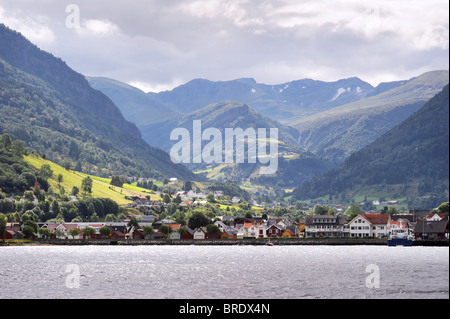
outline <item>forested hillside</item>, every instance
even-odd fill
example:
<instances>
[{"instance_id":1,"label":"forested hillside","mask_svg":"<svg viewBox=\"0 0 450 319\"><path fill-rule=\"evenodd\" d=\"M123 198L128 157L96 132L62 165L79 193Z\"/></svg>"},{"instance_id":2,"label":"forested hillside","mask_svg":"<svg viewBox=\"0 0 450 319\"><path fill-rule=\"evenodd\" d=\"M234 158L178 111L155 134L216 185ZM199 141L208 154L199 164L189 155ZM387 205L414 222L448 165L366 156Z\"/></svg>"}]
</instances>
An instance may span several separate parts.
<instances>
[{"instance_id":1,"label":"forested hillside","mask_svg":"<svg viewBox=\"0 0 450 319\"><path fill-rule=\"evenodd\" d=\"M443 90L428 102L422 108L400 124L366 147L350 156L344 163L327 174L319 176L304 184L293 192L296 199L315 198L326 196L336 199L350 198L355 195L377 196L384 195L390 192L393 196L400 197L408 196L417 197L435 197L437 202L447 199L449 187L449 86L447 85Z\"/></svg>"},{"instance_id":2,"label":"forested hillside","mask_svg":"<svg viewBox=\"0 0 450 319\"><path fill-rule=\"evenodd\" d=\"M135 125L125 120L120 111L108 97L90 87L84 76L70 69L64 62L41 50L18 33L0 24L0 133L9 133L13 139L23 140L28 148L41 154L55 162L73 167L80 171L101 176L110 176L116 174L147 177L165 177L170 176L191 179L195 176L183 166L173 164L167 153L151 147L141 138L140 132Z\"/></svg>"}]
</instances>

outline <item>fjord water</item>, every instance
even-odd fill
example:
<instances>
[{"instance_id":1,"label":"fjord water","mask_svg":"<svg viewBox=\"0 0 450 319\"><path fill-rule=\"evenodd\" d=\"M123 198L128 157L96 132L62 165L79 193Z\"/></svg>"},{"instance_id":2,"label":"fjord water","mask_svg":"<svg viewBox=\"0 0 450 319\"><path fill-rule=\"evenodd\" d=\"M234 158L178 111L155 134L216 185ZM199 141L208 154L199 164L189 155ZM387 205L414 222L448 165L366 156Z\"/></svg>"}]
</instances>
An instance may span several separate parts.
<instances>
[{"instance_id":1,"label":"fjord water","mask_svg":"<svg viewBox=\"0 0 450 319\"><path fill-rule=\"evenodd\" d=\"M449 247L395 247L373 246L161 246L25 246L21 247L0 247L0 299L17 298L22 299L123 298L218 299L242 299L359 298L438 299L449 298ZM379 288L367 284L368 277L379 274ZM68 278L78 273L78 286L71 285ZM379 271L373 273L373 267Z\"/></svg>"}]
</instances>

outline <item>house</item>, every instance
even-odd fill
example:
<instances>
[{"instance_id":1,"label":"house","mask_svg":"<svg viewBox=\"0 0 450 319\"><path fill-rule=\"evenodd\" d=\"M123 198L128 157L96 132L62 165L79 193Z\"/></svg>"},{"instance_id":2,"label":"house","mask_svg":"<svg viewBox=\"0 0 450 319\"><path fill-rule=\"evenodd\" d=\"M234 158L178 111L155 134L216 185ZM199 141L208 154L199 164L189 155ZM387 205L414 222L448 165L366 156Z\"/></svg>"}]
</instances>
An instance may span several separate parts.
<instances>
[{"instance_id":1,"label":"house","mask_svg":"<svg viewBox=\"0 0 450 319\"><path fill-rule=\"evenodd\" d=\"M173 230L171 234L170 235L170 239L173 240L179 240L181 239L181 235L179 231L178 233L178 230Z\"/></svg>"},{"instance_id":2,"label":"house","mask_svg":"<svg viewBox=\"0 0 450 319\"><path fill-rule=\"evenodd\" d=\"M124 240L126 238L126 234L123 232L115 230L111 232L110 239L115 240Z\"/></svg>"},{"instance_id":3,"label":"house","mask_svg":"<svg viewBox=\"0 0 450 319\"><path fill-rule=\"evenodd\" d=\"M21 229L21 224L17 222L13 222L9 223L6 223L6 230L16 231L20 231Z\"/></svg>"},{"instance_id":4,"label":"house","mask_svg":"<svg viewBox=\"0 0 450 319\"><path fill-rule=\"evenodd\" d=\"M72 238L77 239L79 239L81 235L81 231L78 227L78 223L47 223L49 224L45 224L42 228L47 228L52 234L55 238L64 239ZM72 235L70 235L70 231L74 229L76 229L79 231L79 235L72 237Z\"/></svg>"},{"instance_id":5,"label":"house","mask_svg":"<svg viewBox=\"0 0 450 319\"><path fill-rule=\"evenodd\" d=\"M194 239L194 230L193 230L188 227L186 227L186 231L187 230L181 237L181 239L186 240L190 240Z\"/></svg>"},{"instance_id":6,"label":"house","mask_svg":"<svg viewBox=\"0 0 450 319\"><path fill-rule=\"evenodd\" d=\"M231 202L236 204L241 202L241 199L240 198L235 196L235 198L234 196L231 200Z\"/></svg>"},{"instance_id":7,"label":"house","mask_svg":"<svg viewBox=\"0 0 450 319\"><path fill-rule=\"evenodd\" d=\"M248 237L248 228L245 227L245 226L241 226L243 227L240 227L237 233L237 239L242 239L246 237Z\"/></svg>"},{"instance_id":8,"label":"house","mask_svg":"<svg viewBox=\"0 0 450 319\"><path fill-rule=\"evenodd\" d=\"M245 227L248 229L247 237L258 238L259 236L259 226L255 224L254 224L249 227Z\"/></svg>"},{"instance_id":9,"label":"house","mask_svg":"<svg viewBox=\"0 0 450 319\"><path fill-rule=\"evenodd\" d=\"M25 235L20 231L8 230L6 230L4 234L4 238L5 240L10 239L24 239Z\"/></svg>"},{"instance_id":10,"label":"house","mask_svg":"<svg viewBox=\"0 0 450 319\"><path fill-rule=\"evenodd\" d=\"M449 214L437 213L431 213L427 215L426 218L427 221L439 221L447 217L448 215Z\"/></svg>"},{"instance_id":11,"label":"house","mask_svg":"<svg viewBox=\"0 0 450 319\"><path fill-rule=\"evenodd\" d=\"M153 223L156 219L156 217L152 215L144 215L139 218L141 219L138 219L138 224L141 226L149 226L153 224Z\"/></svg>"},{"instance_id":12,"label":"house","mask_svg":"<svg viewBox=\"0 0 450 319\"><path fill-rule=\"evenodd\" d=\"M342 215L312 215L306 217L305 222L305 237L314 237L312 238L321 237L344 237L344 226L346 222L346 216Z\"/></svg>"},{"instance_id":13,"label":"house","mask_svg":"<svg viewBox=\"0 0 450 319\"><path fill-rule=\"evenodd\" d=\"M274 224L270 226L269 227L267 230L267 237L272 238L281 237L281 235L284 229L280 226L278 224Z\"/></svg>"},{"instance_id":14,"label":"house","mask_svg":"<svg viewBox=\"0 0 450 319\"><path fill-rule=\"evenodd\" d=\"M390 233L391 235L399 232L403 232L402 233L406 231L409 233L409 225L407 220L404 220L400 219L398 220L394 220L391 222Z\"/></svg>"},{"instance_id":15,"label":"house","mask_svg":"<svg viewBox=\"0 0 450 319\"><path fill-rule=\"evenodd\" d=\"M233 227L228 227L223 231L221 235L221 239L237 239L237 230Z\"/></svg>"},{"instance_id":16,"label":"house","mask_svg":"<svg viewBox=\"0 0 450 319\"><path fill-rule=\"evenodd\" d=\"M216 225L218 227L221 232L223 232L228 228L230 227L226 225L221 221L217 221L213 224Z\"/></svg>"},{"instance_id":17,"label":"house","mask_svg":"<svg viewBox=\"0 0 450 319\"><path fill-rule=\"evenodd\" d=\"M290 229L286 229L281 235L282 238L291 238L296 237L295 233L291 230Z\"/></svg>"},{"instance_id":18,"label":"house","mask_svg":"<svg viewBox=\"0 0 450 319\"><path fill-rule=\"evenodd\" d=\"M194 240L204 240L206 237L206 231L205 227L199 227L194 230L193 237Z\"/></svg>"},{"instance_id":19,"label":"house","mask_svg":"<svg viewBox=\"0 0 450 319\"><path fill-rule=\"evenodd\" d=\"M303 235L304 235L305 229L305 221L307 220L303 219L300 219L298 223L296 224L297 228L298 235L299 237Z\"/></svg>"},{"instance_id":20,"label":"house","mask_svg":"<svg viewBox=\"0 0 450 319\"><path fill-rule=\"evenodd\" d=\"M131 238L135 239L136 240L145 239L145 237L144 230L142 228L138 228L132 227L132 228L129 233L131 234Z\"/></svg>"},{"instance_id":21,"label":"house","mask_svg":"<svg viewBox=\"0 0 450 319\"><path fill-rule=\"evenodd\" d=\"M350 237L380 237L389 236L392 222L390 214L359 214L348 223L350 234L349 232Z\"/></svg>"},{"instance_id":22,"label":"house","mask_svg":"<svg viewBox=\"0 0 450 319\"><path fill-rule=\"evenodd\" d=\"M164 239L166 238L164 234L160 232L157 231L155 232L150 235L150 239L155 240L159 240Z\"/></svg>"},{"instance_id":23,"label":"house","mask_svg":"<svg viewBox=\"0 0 450 319\"><path fill-rule=\"evenodd\" d=\"M448 217L438 221L428 221L426 220L417 222L414 229L414 236L416 240L440 240L449 239L449 221Z\"/></svg>"},{"instance_id":24,"label":"house","mask_svg":"<svg viewBox=\"0 0 450 319\"><path fill-rule=\"evenodd\" d=\"M221 239L221 233L206 233L206 234L205 238L208 239L217 240Z\"/></svg>"},{"instance_id":25,"label":"house","mask_svg":"<svg viewBox=\"0 0 450 319\"><path fill-rule=\"evenodd\" d=\"M267 236L267 231L269 227L267 225L263 224L262 224L258 226L258 238L266 238Z\"/></svg>"}]
</instances>

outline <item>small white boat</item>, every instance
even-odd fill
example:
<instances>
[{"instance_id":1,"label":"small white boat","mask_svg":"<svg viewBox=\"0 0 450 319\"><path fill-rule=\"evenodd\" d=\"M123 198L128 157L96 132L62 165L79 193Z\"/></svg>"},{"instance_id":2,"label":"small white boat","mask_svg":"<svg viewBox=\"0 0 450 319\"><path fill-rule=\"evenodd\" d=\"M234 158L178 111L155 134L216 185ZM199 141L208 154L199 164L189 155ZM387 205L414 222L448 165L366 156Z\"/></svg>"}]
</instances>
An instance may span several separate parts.
<instances>
[{"instance_id":1,"label":"small white boat","mask_svg":"<svg viewBox=\"0 0 450 319\"><path fill-rule=\"evenodd\" d=\"M413 241L413 237L408 233L408 230L397 230L395 233L391 234L391 235L388 240L388 246L412 246Z\"/></svg>"}]
</instances>

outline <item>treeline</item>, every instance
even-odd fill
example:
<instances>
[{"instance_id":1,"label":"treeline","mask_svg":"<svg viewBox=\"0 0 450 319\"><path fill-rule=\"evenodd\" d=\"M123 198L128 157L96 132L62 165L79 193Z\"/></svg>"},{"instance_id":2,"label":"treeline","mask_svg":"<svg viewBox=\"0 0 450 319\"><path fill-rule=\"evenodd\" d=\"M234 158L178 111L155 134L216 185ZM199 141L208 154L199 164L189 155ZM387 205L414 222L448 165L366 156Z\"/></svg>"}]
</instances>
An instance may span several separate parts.
<instances>
[{"instance_id":1,"label":"treeline","mask_svg":"<svg viewBox=\"0 0 450 319\"><path fill-rule=\"evenodd\" d=\"M25 147L23 141L19 140L12 140L9 134L4 134L0 136L0 189L5 193L13 194L22 193L33 188L37 189L38 188L47 191L49 187L49 184L46 177L43 172L37 171L29 165L23 160L23 156L29 152Z\"/></svg>"}]
</instances>

